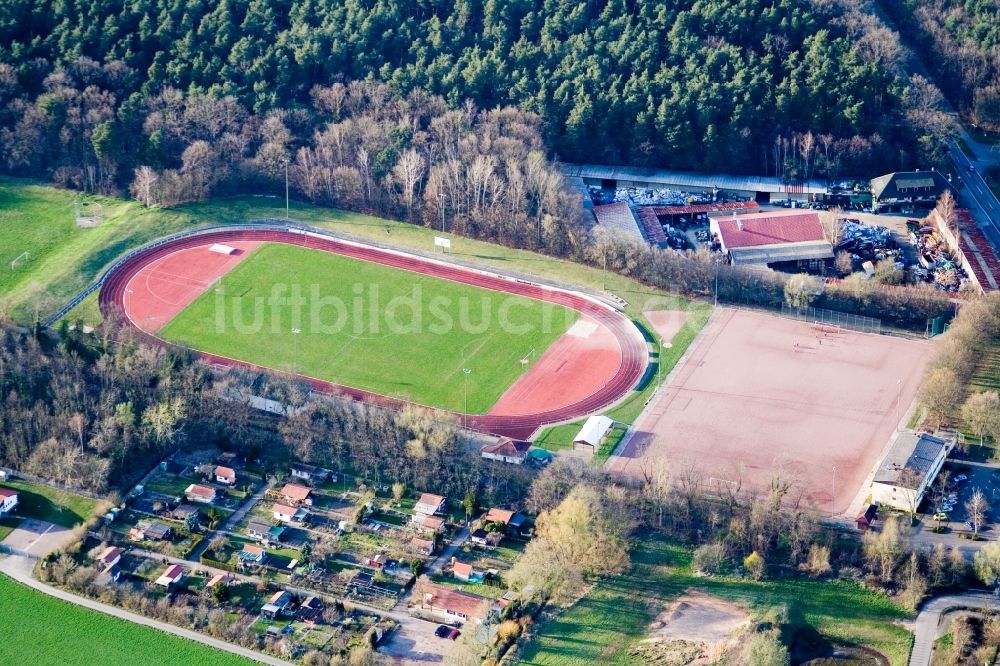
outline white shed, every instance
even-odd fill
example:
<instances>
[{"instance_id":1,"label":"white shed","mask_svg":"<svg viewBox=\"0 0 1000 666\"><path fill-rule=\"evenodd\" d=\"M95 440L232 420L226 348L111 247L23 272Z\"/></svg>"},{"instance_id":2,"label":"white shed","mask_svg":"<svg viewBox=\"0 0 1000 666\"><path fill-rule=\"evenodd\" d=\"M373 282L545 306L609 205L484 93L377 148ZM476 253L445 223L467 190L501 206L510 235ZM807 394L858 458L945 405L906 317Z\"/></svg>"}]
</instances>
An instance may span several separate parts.
<instances>
[{"instance_id":1,"label":"white shed","mask_svg":"<svg viewBox=\"0 0 1000 666\"><path fill-rule=\"evenodd\" d=\"M601 415L592 415L588 419L577 435L574 439L574 448L587 448L595 452L599 449L601 442L614 425L614 421L609 417Z\"/></svg>"}]
</instances>

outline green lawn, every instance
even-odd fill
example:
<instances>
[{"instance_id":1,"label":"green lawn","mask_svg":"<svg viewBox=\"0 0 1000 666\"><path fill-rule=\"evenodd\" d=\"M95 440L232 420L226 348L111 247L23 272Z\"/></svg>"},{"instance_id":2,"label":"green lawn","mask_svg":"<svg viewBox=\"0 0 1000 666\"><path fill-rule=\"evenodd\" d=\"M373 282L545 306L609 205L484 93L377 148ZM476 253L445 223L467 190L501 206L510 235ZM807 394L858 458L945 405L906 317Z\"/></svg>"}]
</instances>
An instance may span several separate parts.
<instances>
[{"instance_id":1,"label":"green lawn","mask_svg":"<svg viewBox=\"0 0 1000 666\"><path fill-rule=\"evenodd\" d=\"M605 413L619 423L630 425L638 418L652 394L658 386L660 381L664 381L707 322L712 308L706 304L679 300L662 309L676 309L689 311L689 319L670 341L671 346L667 348L659 342L653 341L654 348L661 358L661 365L657 368L655 355L653 359L653 365L645 383L632 392L627 398L610 410ZM542 431L534 442L535 445L552 451L571 448L573 438L579 431L586 420L582 419L574 422L553 426ZM612 446L603 446L594 458L594 463L601 464L612 454ZM643 317L638 317L639 321L647 328L647 338L650 336ZM655 304L650 303L646 309L655 309ZM616 445L621 438L620 434L612 444Z\"/></svg>"},{"instance_id":2,"label":"green lawn","mask_svg":"<svg viewBox=\"0 0 1000 666\"><path fill-rule=\"evenodd\" d=\"M72 664L101 664L105 666L133 666L137 664L151 664L185 666L192 664L247 665L255 662L172 635L73 605L29 589L0 574L0 625L8 629L4 640L0 642L0 663L9 664L31 663L37 666L64 666Z\"/></svg>"},{"instance_id":3,"label":"green lawn","mask_svg":"<svg viewBox=\"0 0 1000 666\"><path fill-rule=\"evenodd\" d=\"M435 278L326 252L282 244L263 244L161 330L163 338L189 347L408 400L430 406L463 411L467 387L469 413L484 413L525 370L520 360L533 350L538 356L576 320L578 312L562 306ZM301 307L280 304L274 295L293 300L301 293ZM467 380L462 368L472 369Z\"/></svg>"},{"instance_id":4,"label":"green lawn","mask_svg":"<svg viewBox=\"0 0 1000 666\"><path fill-rule=\"evenodd\" d=\"M693 575L690 566L690 551L685 547L650 541L639 543L632 556L633 566L628 573L602 581L580 601L540 629L536 638L525 650L521 664L560 666L592 664L630 664L629 648L647 635L649 623L665 605L688 589L698 589L742 604L752 611L762 611L779 606L787 606L792 630L813 628L827 639L870 647L888 656L894 665L906 664L912 640L911 634L893 622L907 618L907 613L883 595L868 591L853 583L796 579L756 582L739 578L706 578Z\"/></svg>"},{"instance_id":5,"label":"green lawn","mask_svg":"<svg viewBox=\"0 0 1000 666\"><path fill-rule=\"evenodd\" d=\"M98 501L40 484L36 484L21 480L4 481L1 485L17 489L19 493L19 502L13 513L19 517L27 517L43 520L67 527L72 527L83 522L96 512Z\"/></svg>"}]
</instances>

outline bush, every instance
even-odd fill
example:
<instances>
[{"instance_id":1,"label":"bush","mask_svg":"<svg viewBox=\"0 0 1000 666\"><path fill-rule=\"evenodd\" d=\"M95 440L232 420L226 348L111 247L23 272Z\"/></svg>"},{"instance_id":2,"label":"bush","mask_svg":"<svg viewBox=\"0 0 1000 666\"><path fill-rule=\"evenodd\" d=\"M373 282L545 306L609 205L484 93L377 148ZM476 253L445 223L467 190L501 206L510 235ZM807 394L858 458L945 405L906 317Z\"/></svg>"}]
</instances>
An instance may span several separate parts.
<instances>
[{"instance_id":1,"label":"bush","mask_svg":"<svg viewBox=\"0 0 1000 666\"><path fill-rule=\"evenodd\" d=\"M788 666L790 659L787 648L781 643L777 632L772 631L755 634L751 641L749 647L748 662L750 666Z\"/></svg>"},{"instance_id":2,"label":"bush","mask_svg":"<svg viewBox=\"0 0 1000 666\"><path fill-rule=\"evenodd\" d=\"M704 545L695 549L692 560L692 566L695 572L707 575L716 575L722 572L723 567L725 563L725 558L722 546L720 544L713 543Z\"/></svg>"},{"instance_id":3,"label":"bush","mask_svg":"<svg viewBox=\"0 0 1000 666\"><path fill-rule=\"evenodd\" d=\"M744 559L743 564L748 576L757 581L762 580L766 574L766 563L763 557L754 551Z\"/></svg>"}]
</instances>

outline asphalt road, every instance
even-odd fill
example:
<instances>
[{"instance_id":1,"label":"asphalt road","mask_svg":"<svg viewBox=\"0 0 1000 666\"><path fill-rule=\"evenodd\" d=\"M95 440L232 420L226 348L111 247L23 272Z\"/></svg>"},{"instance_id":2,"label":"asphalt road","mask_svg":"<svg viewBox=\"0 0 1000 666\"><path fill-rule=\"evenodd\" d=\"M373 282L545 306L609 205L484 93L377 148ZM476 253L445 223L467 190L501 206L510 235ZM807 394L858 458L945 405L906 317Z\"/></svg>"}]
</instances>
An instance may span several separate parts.
<instances>
[{"instance_id":1,"label":"asphalt road","mask_svg":"<svg viewBox=\"0 0 1000 666\"><path fill-rule=\"evenodd\" d=\"M964 595L956 595L936 598L926 603L921 610L915 622L915 639L908 666L929 666L932 656L933 644L938 637L942 619L948 612L967 609L1000 609L1000 599L992 595L972 593Z\"/></svg>"},{"instance_id":2,"label":"asphalt road","mask_svg":"<svg viewBox=\"0 0 1000 666\"><path fill-rule=\"evenodd\" d=\"M949 142L949 149L950 157L955 165L957 174L964 186L959 194L959 198L968 209L996 250L1000 251L1000 202L988 186L979 170L978 161L970 160L955 142ZM970 166L975 168L970 172Z\"/></svg>"}]
</instances>

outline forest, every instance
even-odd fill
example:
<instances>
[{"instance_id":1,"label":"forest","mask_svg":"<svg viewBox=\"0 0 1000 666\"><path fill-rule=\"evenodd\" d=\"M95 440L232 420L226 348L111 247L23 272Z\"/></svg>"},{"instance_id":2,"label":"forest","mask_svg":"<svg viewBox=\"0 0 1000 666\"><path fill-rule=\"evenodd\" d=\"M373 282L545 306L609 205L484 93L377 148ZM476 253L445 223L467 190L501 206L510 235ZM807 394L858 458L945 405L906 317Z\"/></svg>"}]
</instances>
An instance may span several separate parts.
<instances>
[{"instance_id":1,"label":"forest","mask_svg":"<svg viewBox=\"0 0 1000 666\"><path fill-rule=\"evenodd\" d=\"M246 159L281 161L346 119L338 93L316 93L362 81L382 81L394 98L430 100L473 119L476 111L513 108L536 121L541 143L533 147L552 159L759 173L791 177L863 175L935 161L933 142L920 141L927 128L913 132L913 107L920 104L920 87L900 73L898 39L849 3L814 0L593 0L579 4L544 0L308 0L224 0L218 3L182 0L75 0L10 0L0 18L0 140L7 170L106 193L129 185L138 166L158 170L181 166L184 151L196 141L209 141L216 158L238 167ZM410 127L383 128L381 153L366 148L371 172L391 169L429 117L410 117ZM817 154L814 160L797 157L802 147ZM182 117L189 132L178 133L173 123Z\"/></svg>"},{"instance_id":2,"label":"forest","mask_svg":"<svg viewBox=\"0 0 1000 666\"><path fill-rule=\"evenodd\" d=\"M1000 132L1000 9L996 2L984 1L930 0L886 0L885 6L894 20L915 42L924 64L930 71L943 92L958 110L988 131Z\"/></svg>"}]
</instances>

